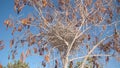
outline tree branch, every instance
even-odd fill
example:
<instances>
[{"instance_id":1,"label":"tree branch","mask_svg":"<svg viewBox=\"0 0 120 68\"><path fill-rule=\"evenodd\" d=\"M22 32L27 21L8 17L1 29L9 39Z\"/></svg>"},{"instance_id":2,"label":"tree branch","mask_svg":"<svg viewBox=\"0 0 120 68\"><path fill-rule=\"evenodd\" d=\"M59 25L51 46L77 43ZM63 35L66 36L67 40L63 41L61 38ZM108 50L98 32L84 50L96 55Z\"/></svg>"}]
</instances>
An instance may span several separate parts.
<instances>
[{"instance_id":1,"label":"tree branch","mask_svg":"<svg viewBox=\"0 0 120 68\"><path fill-rule=\"evenodd\" d=\"M108 38L114 36L112 35L110 36L109 36L103 39L91 49L85 57L85 59L83 61L81 68L84 68L86 60L87 60L90 55L101 43ZM80 67L79 66L79 68L80 68Z\"/></svg>"},{"instance_id":2,"label":"tree branch","mask_svg":"<svg viewBox=\"0 0 120 68\"><path fill-rule=\"evenodd\" d=\"M99 57L100 56L111 56L113 55L108 55L104 54L106 55L100 54L97 54L93 55L89 55L89 57L95 56ZM85 58L87 56L83 56L75 58L74 58L70 60L69 61L69 62L72 61Z\"/></svg>"}]
</instances>

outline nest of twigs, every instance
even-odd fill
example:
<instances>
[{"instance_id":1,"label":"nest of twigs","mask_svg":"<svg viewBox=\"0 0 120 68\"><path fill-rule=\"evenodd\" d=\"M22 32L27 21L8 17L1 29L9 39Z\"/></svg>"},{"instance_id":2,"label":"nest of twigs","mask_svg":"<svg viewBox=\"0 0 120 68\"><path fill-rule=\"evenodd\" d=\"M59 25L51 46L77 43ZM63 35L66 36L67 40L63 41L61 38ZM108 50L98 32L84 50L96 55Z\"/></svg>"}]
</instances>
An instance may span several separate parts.
<instances>
[{"instance_id":1,"label":"nest of twigs","mask_svg":"<svg viewBox=\"0 0 120 68\"><path fill-rule=\"evenodd\" d=\"M48 38L48 42L50 43L52 47L57 48L59 51L64 52L66 51L68 47L70 47L71 44L75 36L78 31L81 32L74 27L68 25L60 24L62 23L58 23L54 25L55 26L50 27L47 34ZM71 49L71 51L76 50L77 47L78 49L78 47L81 42L79 41L83 39L81 38L77 38L79 39L76 39ZM68 43L68 45L64 42L67 41Z\"/></svg>"}]
</instances>

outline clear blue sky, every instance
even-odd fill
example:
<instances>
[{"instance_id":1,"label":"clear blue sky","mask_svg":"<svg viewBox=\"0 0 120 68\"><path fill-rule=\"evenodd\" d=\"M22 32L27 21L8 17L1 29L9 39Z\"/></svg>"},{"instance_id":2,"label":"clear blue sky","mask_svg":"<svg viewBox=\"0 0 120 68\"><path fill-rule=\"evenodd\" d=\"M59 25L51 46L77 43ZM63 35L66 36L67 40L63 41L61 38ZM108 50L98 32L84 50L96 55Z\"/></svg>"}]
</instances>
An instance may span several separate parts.
<instances>
[{"instance_id":1,"label":"clear blue sky","mask_svg":"<svg viewBox=\"0 0 120 68\"><path fill-rule=\"evenodd\" d=\"M9 61L8 60L9 46L9 42L12 37L11 35L11 31L10 33L11 30L6 30L6 29L3 23L4 23L4 20L8 18L11 13L12 15L17 17L18 16L14 11L13 9L14 3L13 1L15 0L0 0L0 40L4 40L5 44L5 46L6 48L0 51L0 64L3 64L1 65L6 66ZM39 66L41 62L39 61L43 59L42 57L36 56L30 56L32 57L28 57L26 60L26 62L29 62L30 68L37 68L37 66ZM107 66L104 67L106 68L120 68L120 62L117 62L113 57L112 61L111 59ZM24 15L24 16L30 13L31 12L33 12L33 8L26 6L22 11L20 14Z\"/></svg>"}]
</instances>

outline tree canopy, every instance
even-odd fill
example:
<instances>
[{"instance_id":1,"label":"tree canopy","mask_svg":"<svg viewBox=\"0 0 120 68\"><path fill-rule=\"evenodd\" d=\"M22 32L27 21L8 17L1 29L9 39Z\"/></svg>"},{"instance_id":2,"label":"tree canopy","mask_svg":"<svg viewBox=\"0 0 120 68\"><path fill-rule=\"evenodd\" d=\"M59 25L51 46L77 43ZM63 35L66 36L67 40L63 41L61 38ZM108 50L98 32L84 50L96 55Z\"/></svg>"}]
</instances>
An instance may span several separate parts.
<instances>
[{"instance_id":1,"label":"tree canopy","mask_svg":"<svg viewBox=\"0 0 120 68\"><path fill-rule=\"evenodd\" d=\"M15 59L15 56L20 54L20 61L25 62L26 58L32 55L36 55L44 57L44 59L41 64L44 68L46 65L50 65L54 66L50 68L68 68L69 65L71 68L75 67L74 63L79 62L78 67L79 68L84 68L88 65L91 64L92 68L97 68L101 67L98 65L102 65L102 59L105 59L105 63L109 62L109 58L113 57L117 59L118 60L120 60L120 26L120 0L14 0L14 8L15 12L19 15L22 11L24 7L29 6L30 6L35 9L36 12L29 14L25 17L16 18L14 17L10 17L4 21L4 25L6 26L7 30L12 29L11 33L13 37L10 41L10 54L8 55L8 59ZM0 41L0 49L1 51L4 47L2 41ZM20 53L18 53L19 48L23 48L23 51Z\"/></svg>"}]
</instances>

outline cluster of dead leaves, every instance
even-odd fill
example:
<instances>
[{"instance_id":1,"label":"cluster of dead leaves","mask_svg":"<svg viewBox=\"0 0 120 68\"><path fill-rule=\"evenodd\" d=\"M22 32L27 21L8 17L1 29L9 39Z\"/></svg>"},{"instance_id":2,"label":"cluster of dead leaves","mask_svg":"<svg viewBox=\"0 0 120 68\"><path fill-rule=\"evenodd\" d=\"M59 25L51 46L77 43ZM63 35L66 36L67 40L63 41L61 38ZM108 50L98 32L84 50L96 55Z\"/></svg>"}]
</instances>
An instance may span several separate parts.
<instances>
[{"instance_id":1,"label":"cluster of dead leaves","mask_svg":"<svg viewBox=\"0 0 120 68\"><path fill-rule=\"evenodd\" d=\"M96 8L100 8L102 4L102 1L100 0L96 0L95 5Z\"/></svg>"},{"instance_id":2,"label":"cluster of dead leaves","mask_svg":"<svg viewBox=\"0 0 120 68\"><path fill-rule=\"evenodd\" d=\"M83 0L85 1L85 5L88 6L90 6L92 4L93 0Z\"/></svg>"},{"instance_id":3,"label":"cluster of dead leaves","mask_svg":"<svg viewBox=\"0 0 120 68\"><path fill-rule=\"evenodd\" d=\"M49 62L50 60L49 55L45 55L45 58L44 58L46 62Z\"/></svg>"},{"instance_id":4,"label":"cluster of dead leaves","mask_svg":"<svg viewBox=\"0 0 120 68\"><path fill-rule=\"evenodd\" d=\"M23 25L24 26L28 25L28 26L35 20L33 16L31 15L29 15L25 18L23 18L20 20L21 22L22 25L20 25L18 29L20 32L22 28L22 26Z\"/></svg>"},{"instance_id":5,"label":"cluster of dead leaves","mask_svg":"<svg viewBox=\"0 0 120 68\"><path fill-rule=\"evenodd\" d=\"M42 0L43 7L46 7L47 5L47 1L46 0Z\"/></svg>"},{"instance_id":6,"label":"cluster of dead leaves","mask_svg":"<svg viewBox=\"0 0 120 68\"><path fill-rule=\"evenodd\" d=\"M34 36L32 35L34 34L30 34L27 39L29 46L32 46L36 41L36 37Z\"/></svg>"},{"instance_id":7,"label":"cluster of dead leaves","mask_svg":"<svg viewBox=\"0 0 120 68\"><path fill-rule=\"evenodd\" d=\"M11 19L8 19L4 21L4 24L7 28L8 30L8 27L13 27L13 24Z\"/></svg>"},{"instance_id":8,"label":"cluster of dead leaves","mask_svg":"<svg viewBox=\"0 0 120 68\"><path fill-rule=\"evenodd\" d=\"M48 4L49 6L49 4L47 0L41 0L42 6L43 7L45 8ZM39 5L40 0L32 0L33 4L38 7Z\"/></svg>"},{"instance_id":9,"label":"cluster of dead leaves","mask_svg":"<svg viewBox=\"0 0 120 68\"><path fill-rule=\"evenodd\" d=\"M25 5L29 5L30 7L31 4L29 0L14 0L14 7L15 13L16 11L18 15L21 11L25 6Z\"/></svg>"},{"instance_id":10,"label":"cluster of dead leaves","mask_svg":"<svg viewBox=\"0 0 120 68\"><path fill-rule=\"evenodd\" d=\"M27 3L25 2L27 1L23 0L23 3L19 3L22 1L20 0L14 0L14 10L17 11L18 15L19 14L21 10L22 10L24 6L24 2Z\"/></svg>"},{"instance_id":11,"label":"cluster of dead leaves","mask_svg":"<svg viewBox=\"0 0 120 68\"><path fill-rule=\"evenodd\" d=\"M66 4L70 2L70 0L58 0L59 4L62 5Z\"/></svg>"},{"instance_id":12,"label":"cluster of dead leaves","mask_svg":"<svg viewBox=\"0 0 120 68\"><path fill-rule=\"evenodd\" d=\"M99 46L100 50L107 53L108 51L109 53L111 48L112 50L112 45L111 47L112 42L107 42L109 43L103 44L103 43Z\"/></svg>"},{"instance_id":13,"label":"cluster of dead leaves","mask_svg":"<svg viewBox=\"0 0 120 68\"><path fill-rule=\"evenodd\" d=\"M22 20L21 18L21 22L23 25L27 25L31 24L30 20L27 18L23 18Z\"/></svg>"}]
</instances>

